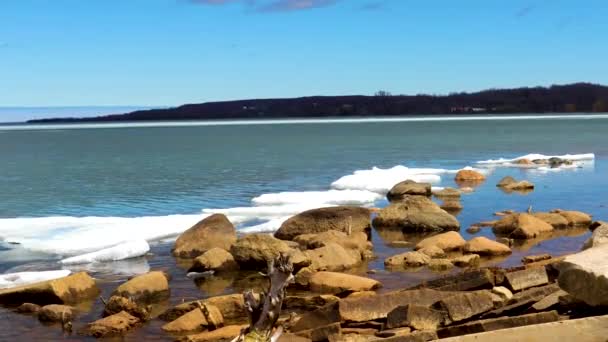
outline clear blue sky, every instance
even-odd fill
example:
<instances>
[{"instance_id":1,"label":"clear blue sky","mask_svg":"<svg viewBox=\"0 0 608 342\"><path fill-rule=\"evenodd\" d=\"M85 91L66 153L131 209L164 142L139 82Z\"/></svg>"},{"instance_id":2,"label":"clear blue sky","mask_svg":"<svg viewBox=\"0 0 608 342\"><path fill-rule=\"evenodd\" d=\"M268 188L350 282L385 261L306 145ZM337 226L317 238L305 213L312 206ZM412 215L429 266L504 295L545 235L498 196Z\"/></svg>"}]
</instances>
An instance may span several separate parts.
<instances>
[{"instance_id":1,"label":"clear blue sky","mask_svg":"<svg viewBox=\"0 0 608 342\"><path fill-rule=\"evenodd\" d=\"M541 0L442 0L72 0L1 0L0 5L0 106L169 105L231 99L343 94L371 94L380 89L398 93L445 93L453 91L585 81L608 84L608 1Z\"/></svg>"}]
</instances>

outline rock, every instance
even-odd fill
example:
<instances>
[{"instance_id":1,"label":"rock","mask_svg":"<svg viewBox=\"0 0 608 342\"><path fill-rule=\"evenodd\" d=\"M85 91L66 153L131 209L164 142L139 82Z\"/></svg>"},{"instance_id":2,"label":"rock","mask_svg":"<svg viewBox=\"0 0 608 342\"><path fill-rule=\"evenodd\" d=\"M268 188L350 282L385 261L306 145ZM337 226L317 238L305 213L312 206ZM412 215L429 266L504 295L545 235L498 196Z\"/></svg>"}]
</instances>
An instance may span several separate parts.
<instances>
[{"instance_id":1,"label":"rock","mask_svg":"<svg viewBox=\"0 0 608 342\"><path fill-rule=\"evenodd\" d=\"M388 243L389 246L395 248L407 248L412 247L412 243L407 241L392 241Z\"/></svg>"},{"instance_id":2,"label":"rock","mask_svg":"<svg viewBox=\"0 0 608 342\"><path fill-rule=\"evenodd\" d=\"M539 255L534 255L526 256L522 258L522 263L524 264L528 264L550 259L553 257L549 254L543 254Z\"/></svg>"},{"instance_id":3,"label":"rock","mask_svg":"<svg viewBox=\"0 0 608 342\"><path fill-rule=\"evenodd\" d=\"M99 289L97 287L94 279L84 272L79 272L66 277L48 281L0 290L0 304L14 304L19 305L27 302L41 305L52 304L67 304L76 303L96 297L99 293Z\"/></svg>"},{"instance_id":4,"label":"rock","mask_svg":"<svg viewBox=\"0 0 608 342\"><path fill-rule=\"evenodd\" d=\"M601 245L566 257L557 267L560 272L558 280L559 286L575 298L583 301L591 306L604 306L608 305L608 273L608 265L605 260L608 260L608 245Z\"/></svg>"},{"instance_id":5,"label":"rock","mask_svg":"<svg viewBox=\"0 0 608 342\"><path fill-rule=\"evenodd\" d=\"M375 333L375 336L379 337L384 338L392 337L409 335L411 332L411 328L407 327L402 327L404 328L388 329L383 330Z\"/></svg>"},{"instance_id":6,"label":"rock","mask_svg":"<svg viewBox=\"0 0 608 342\"><path fill-rule=\"evenodd\" d=\"M442 271L446 271L452 269L454 266L450 260L443 258L445 259L431 259L429 263L428 262L428 267L430 270L442 272Z\"/></svg>"},{"instance_id":7,"label":"rock","mask_svg":"<svg viewBox=\"0 0 608 342\"><path fill-rule=\"evenodd\" d=\"M557 322L559 319L559 314L555 311L548 312L536 313L513 317L503 317L490 319L480 320L450 327L443 328L437 331L438 337L443 338L478 333L524 326L529 325L533 325L551 322Z\"/></svg>"},{"instance_id":8,"label":"rock","mask_svg":"<svg viewBox=\"0 0 608 342\"><path fill-rule=\"evenodd\" d=\"M439 191L437 191L433 193L435 197L440 198L459 198L461 197L461 193L462 192L457 189L447 187Z\"/></svg>"},{"instance_id":9,"label":"rock","mask_svg":"<svg viewBox=\"0 0 608 342\"><path fill-rule=\"evenodd\" d=\"M346 249L352 249L361 251L373 248L370 241L368 241L367 233L361 232L356 232L349 235L343 232L332 230L331 230L317 234L306 234L300 235L294 238L294 241L298 243L301 248L306 249L314 249L324 247L329 243L335 243L340 245Z\"/></svg>"},{"instance_id":10,"label":"rock","mask_svg":"<svg viewBox=\"0 0 608 342\"><path fill-rule=\"evenodd\" d=\"M114 335L119 335L124 333L131 329L139 323L138 319L123 311L122 312L101 319L89 324L84 331L85 335L93 336L99 338Z\"/></svg>"},{"instance_id":11,"label":"rock","mask_svg":"<svg viewBox=\"0 0 608 342\"><path fill-rule=\"evenodd\" d=\"M544 267L536 267L508 273L505 276L508 284L513 291L518 291L532 287L542 285L548 284L549 280L546 271Z\"/></svg>"},{"instance_id":12,"label":"rock","mask_svg":"<svg viewBox=\"0 0 608 342\"><path fill-rule=\"evenodd\" d=\"M555 229L562 229L567 228L569 224L567 219L561 215L554 213L537 212L532 214L535 217L551 225Z\"/></svg>"},{"instance_id":13,"label":"rock","mask_svg":"<svg viewBox=\"0 0 608 342\"><path fill-rule=\"evenodd\" d=\"M239 238L230 250L230 252L234 258L243 269L264 269L267 265L269 261L274 259L280 255L280 253L289 253L291 249L285 242L267 234L250 234Z\"/></svg>"},{"instance_id":14,"label":"rock","mask_svg":"<svg viewBox=\"0 0 608 342\"><path fill-rule=\"evenodd\" d=\"M174 333L195 332L203 330L211 330L223 326L224 321L221 313L218 308L212 305L205 305L204 308L206 308L208 313L208 319L201 308L197 308L185 314L173 321L162 326L163 331Z\"/></svg>"},{"instance_id":15,"label":"rock","mask_svg":"<svg viewBox=\"0 0 608 342\"><path fill-rule=\"evenodd\" d=\"M347 296L346 298L358 298L375 296L378 294L374 291L361 291L359 292L354 292Z\"/></svg>"},{"instance_id":16,"label":"rock","mask_svg":"<svg viewBox=\"0 0 608 342\"><path fill-rule=\"evenodd\" d=\"M372 341L385 342L421 342L432 341L437 340L438 337L435 331L422 330L420 331L415 331L408 334L403 335L399 335L392 337L384 338L380 340L374 340Z\"/></svg>"},{"instance_id":17,"label":"rock","mask_svg":"<svg viewBox=\"0 0 608 342\"><path fill-rule=\"evenodd\" d=\"M395 228L399 228L408 233L417 232L446 231L455 230L460 230L460 225L457 219L441 208L435 203L426 197L418 196L411 196L401 201L391 203L380 211L373 221L374 226L378 229Z\"/></svg>"},{"instance_id":18,"label":"rock","mask_svg":"<svg viewBox=\"0 0 608 342\"><path fill-rule=\"evenodd\" d=\"M490 288L494 287L496 275L491 270L487 268L482 269L466 270L462 272L425 282L416 286L415 288L429 288L444 291L467 291L479 289Z\"/></svg>"},{"instance_id":19,"label":"rock","mask_svg":"<svg viewBox=\"0 0 608 342\"><path fill-rule=\"evenodd\" d=\"M312 329L297 332L295 335L308 338L314 342L321 341L328 341L332 335L341 335L341 328L340 323L333 323L328 325L316 327Z\"/></svg>"},{"instance_id":20,"label":"rock","mask_svg":"<svg viewBox=\"0 0 608 342\"><path fill-rule=\"evenodd\" d=\"M38 305L31 303L25 303L16 308L16 312L26 314L36 314L40 311L41 307Z\"/></svg>"},{"instance_id":21,"label":"rock","mask_svg":"<svg viewBox=\"0 0 608 342\"><path fill-rule=\"evenodd\" d=\"M464 208L462 204L459 200L453 199L446 199L448 200L444 200L440 207L442 209L454 216L457 216L462 210Z\"/></svg>"},{"instance_id":22,"label":"rock","mask_svg":"<svg viewBox=\"0 0 608 342\"><path fill-rule=\"evenodd\" d=\"M156 302L168 298L170 294L168 279L168 277L164 272L158 271L154 271L137 276L119 286L113 293L113 295L125 297L137 302Z\"/></svg>"},{"instance_id":23,"label":"rock","mask_svg":"<svg viewBox=\"0 0 608 342\"><path fill-rule=\"evenodd\" d=\"M519 181L515 183L510 184L503 187L501 188L507 192L516 191L529 192L535 188L534 184L528 181L522 180L524 181Z\"/></svg>"},{"instance_id":24,"label":"rock","mask_svg":"<svg viewBox=\"0 0 608 342\"><path fill-rule=\"evenodd\" d=\"M315 272L312 268L308 267L304 267L298 271L295 276L295 283L299 286L304 288L308 288L309 286L310 279Z\"/></svg>"},{"instance_id":25,"label":"rock","mask_svg":"<svg viewBox=\"0 0 608 342\"><path fill-rule=\"evenodd\" d=\"M410 180L406 180L397 184L388 192L387 197L388 201L396 201L401 200L408 196L423 196L430 197L432 193L431 192L431 183L418 183L414 181Z\"/></svg>"},{"instance_id":26,"label":"rock","mask_svg":"<svg viewBox=\"0 0 608 342\"><path fill-rule=\"evenodd\" d=\"M466 229L466 232L470 234L475 234L481 231L481 227L480 227L476 225L471 225L470 227Z\"/></svg>"},{"instance_id":27,"label":"rock","mask_svg":"<svg viewBox=\"0 0 608 342\"><path fill-rule=\"evenodd\" d=\"M421 241L416 245L415 249L418 250L424 249L432 247L437 247L447 252L449 251L460 250L465 246L466 242L463 238L459 233L454 231L449 231L451 232L442 233L425 239Z\"/></svg>"},{"instance_id":28,"label":"rock","mask_svg":"<svg viewBox=\"0 0 608 342\"><path fill-rule=\"evenodd\" d=\"M430 246L419 250L419 252L420 252L434 259L439 258L445 258L446 254L443 249L440 248L436 246Z\"/></svg>"},{"instance_id":29,"label":"rock","mask_svg":"<svg viewBox=\"0 0 608 342\"><path fill-rule=\"evenodd\" d=\"M341 299L332 295L312 295L308 296L288 296L284 299L283 304L283 309L291 311L296 310L312 311L318 308L329 304L333 304L338 302ZM366 292L356 292L352 294L364 293L368 293Z\"/></svg>"},{"instance_id":30,"label":"rock","mask_svg":"<svg viewBox=\"0 0 608 342\"><path fill-rule=\"evenodd\" d=\"M339 312L338 310L339 302L335 302L321 307L313 311L307 312L298 316L295 322L291 325L290 331L296 333L300 331L310 330L316 327L328 325L340 322Z\"/></svg>"},{"instance_id":31,"label":"rock","mask_svg":"<svg viewBox=\"0 0 608 342\"><path fill-rule=\"evenodd\" d=\"M288 333L283 333L278 339L276 342L310 342L312 341L308 338L303 337Z\"/></svg>"},{"instance_id":32,"label":"rock","mask_svg":"<svg viewBox=\"0 0 608 342\"><path fill-rule=\"evenodd\" d=\"M498 182L496 186L499 187L505 187L512 184L516 183L517 181L516 179L510 176L505 176Z\"/></svg>"},{"instance_id":33,"label":"rock","mask_svg":"<svg viewBox=\"0 0 608 342\"><path fill-rule=\"evenodd\" d=\"M340 206L335 207L321 208L307 211L294 216L284 222L274 236L283 240L293 240L296 236L304 234L319 233L331 230L341 231L347 233L364 232L368 235L371 230L370 219L370 209L360 207Z\"/></svg>"},{"instance_id":34,"label":"rock","mask_svg":"<svg viewBox=\"0 0 608 342\"><path fill-rule=\"evenodd\" d=\"M212 248L196 258L194 260L193 266L187 272L195 272L218 271L231 271L238 270L239 267L234 258L230 253L223 249L219 248Z\"/></svg>"},{"instance_id":35,"label":"rock","mask_svg":"<svg viewBox=\"0 0 608 342\"><path fill-rule=\"evenodd\" d=\"M311 262L310 269L324 271L342 271L353 267L357 265L362 261L360 252L356 251L357 250L346 249L335 243L328 243L326 246L304 252Z\"/></svg>"},{"instance_id":36,"label":"rock","mask_svg":"<svg viewBox=\"0 0 608 342\"><path fill-rule=\"evenodd\" d=\"M486 313L482 315L482 318L499 317L507 315L513 315L520 314L534 303L559 290L559 288L555 283L543 286L530 288L514 294L512 298L506 302L507 305Z\"/></svg>"},{"instance_id":37,"label":"rock","mask_svg":"<svg viewBox=\"0 0 608 342\"><path fill-rule=\"evenodd\" d=\"M559 290L543 298L532 305L532 309L536 311L545 311L553 307L553 306L558 305L560 301L560 297L567 296L568 296L568 293L562 290Z\"/></svg>"},{"instance_id":38,"label":"rock","mask_svg":"<svg viewBox=\"0 0 608 342\"><path fill-rule=\"evenodd\" d=\"M497 286L492 289L492 293L495 294L501 298L502 300L507 301L513 298L513 295L511 291L505 287L501 286Z\"/></svg>"},{"instance_id":39,"label":"rock","mask_svg":"<svg viewBox=\"0 0 608 342\"><path fill-rule=\"evenodd\" d=\"M495 211L494 216L498 216L502 217L510 215L516 213L512 210L504 210L502 211L496 212Z\"/></svg>"},{"instance_id":40,"label":"rock","mask_svg":"<svg viewBox=\"0 0 608 342\"><path fill-rule=\"evenodd\" d=\"M515 161L514 164L523 165L534 165L534 163L530 160L526 158L522 158Z\"/></svg>"},{"instance_id":41,"label":"rock","mask_svg":"<svg viewBox=\"0 0 608 342\"><path fill-rule=\"evenodd\" d=\"M389 312L393 310L395 307L410 304L415 304L425 306L429 306L446 297L451 296L456 292L440 291L429 289L413 290L399 291L384 293L371 297L352 298L342 299L339 303L339 316L336 321L341 321L363 322L386 318Z\"/></svg>"},{"instance_id":42,"label":"rock","mask_svg":"<svg viewBox=\"0 0 608 342\"><path fill-rule=\"evenodd\" d=\"M316 292L337 294L347 292L368 291L377 289L381 287L381 283L372 279L348 274L331 272L317 272L310 277L310 286L311 290Z\"/></svg>"},{"instance_id":43,"label":"rock","mask_svg":"<svg viewBox=\"0 0 608 342\"><path fill-rule=\"evenodd\" d=\"M38 316L39 320L43 322L67 322L72 320L74 316L75 311L73 307L64 305L52 304L41 307Z\"/></svg>"},{"instance_id":44,"label":"rock","mask_svg":"<svg viewBox=\"0 0 608 342\"><path fill-rule=\"evenodd\" d=\"M579 211L566 211L557 209L552 211L552 213L556 213L564 217L568 222L568 226L588 226L592 223L592 219L590 215Z\"/></svg>"},{"instance_id":45,"label":"rock","mask_svg":"<svg viewBox=\"0 0 608 342\"><path fill-rule=\"evenodd\" d=\"M194 225L179 236L175 243L173 254L176 256L188 258L194 258L213 248L221 248L225 250L230 250L231 246L236 242L236 230L232 224L224 214L213 214Z\"/></svg>"},{"instance_id":46,"label":"rock","mask_svg":"<svg viewBox=\"0 0 608 342\"><path fill-rule=\"evenodd\" d=\"M503 244L495 241L490 240L485 237L477 237L472 239L466 243L463 249L465 253L471 253L480 255L485 256L494 256L510 254L511 253L511 249Z\"/></svg>"},{"instance_id":47,"label":"rock","mask_svg":"<svg viewBox=\"0 0 608 342\"><path fill-rule=\"evenodd\" d=\"M447 312L450 319L454 322L458 322L483 313L493 309L494 307L493 301L489 291L485 290L481 290L481 291L461 293L445 298L439 301L438 307Z\"/></svg>"},{"instance_id":48,"label":"rock","mask_svg":"<svg viewBox=\"0 0 608 342\"><path fill-rule=\"evenodd\" d=\"M451 261L454 265L462 268L467 267L478 266L480 263L480 256L476 254L467 254L455 258Z\"/></svg>"},{"instance_id":49,"label":"rock","mask_svg":"<svg viewBox=\"0 0 608 342\"><path fill-rule=\"evenodd\" d=\"M426 265L431 261L431 257L427 255L420 252L407 252L401 254L395 255L385 259L384 263L386 267L420 267Z\"/></svg>"},{"instance_id":50,"label":"rock","mask_svg":"<svg viewBox=\"0 0 608 342\"><path fill-rule=\"evenodd\" d=\"M508 247L514 246L513 245L515 240L504 237L498 237L496 240L496 242L500 243Z\"/></svg>"},{"instance_id":51,"label":"rock","mask_svg":"<svg viewBox=\"0 0 608 342\"><path fill-rule=\"evenodd\" d=\"M146 307L141 307L134 301L124 297L118 296L112 296L107 302L104 309L104 316L109 316L124 311L137 318L141 321L146 321L150 319L150 309Z\"/></svg>"},{"instance_id":52,"label":"rock","mask_svg":"<svg viewBox=\"0 0 608 342\"><path fill-rule=\"evenodd\" d=\"M199 302L200 302L206 305L212 305L218 308L226 320L239 320L244 319L247 315L244 300L242 294L232 294L228 295L225 295L213 297L198 301L193 301L180 304L166 311L160 315L161 320L172 321L189 312L199 307Z\"/></svg>"},{"instance_id":53,"label":"rock","mask_svg":"<svg viewBox=\"0 0 608 342\"><path fill-rule=\"evenodd\" d=\"M540 219L529 214L515 214L506 216L494 224L493 232L498 235L509 235L514 238L528 239L553 231L553 227L548 223Z\"/></svg>"},{"instance_id":54,"label":"rock","mask_svg":"<svg viewBox=\"0 0 608 342\"><path fill-rule=\"evenodd\" d=\"M458 171L455 177L455 181L460 182L465 181L463 182L472 181L483 181L485 180L485 176L479 172L474 170L464 169L459 171Z\"/></svg>"},{"instance_id":55,"label":"rock","mask_svg":"<svg viewBox=\"0 0 608 342\"><path fill-rule=\"evenodd\" d=\"M219 342L230 341L240 334L241 330L248 326L242 325L232 325L224 327L212 331L208 331L200 333L186 336L178 341L186 342Z\"/></svg>"},{"instance_id":56,"label":"rock","mask_svg":"<svg viewBox=\"0 0 608 342\"><path fill-rule=\"evenodd\" d=\"M593 247L597 247L602 245L608 243L608 223L599 221L595 224L595 228L591 236L584 244L582 249L585 250Z\"/></svg>"},{"instance_id":57,"label":"rock","mask_svg":"<svg viewBox=\"0 0 608 342\"><path fill-rule=\"evenodd\" d=\"M436 330L438 326L442 324L444 320L444 313L424 306L412 304L409 304L404 306L399 306L388 313L386 327L390 329L402 327L410 327L416 330Z\"/></svg>"}]
</instances>

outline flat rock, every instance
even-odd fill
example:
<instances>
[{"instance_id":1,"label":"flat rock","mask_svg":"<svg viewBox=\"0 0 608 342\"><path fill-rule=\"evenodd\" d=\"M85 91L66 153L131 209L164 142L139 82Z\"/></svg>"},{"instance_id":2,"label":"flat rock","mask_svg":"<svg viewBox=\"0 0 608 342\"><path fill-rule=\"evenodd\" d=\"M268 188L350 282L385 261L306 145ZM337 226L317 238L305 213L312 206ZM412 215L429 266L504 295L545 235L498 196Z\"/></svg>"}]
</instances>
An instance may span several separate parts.
<instances>
[{"instance_id":1,"label":"flat rock","mask_svg":"<svg viewBox=\"0 0 608 342\"><path fill-rule=\"evenodd\" d=\"M391 337L384 338L379 340L373 340L371 341L386 342L421 342L432 341L437 340L438 337L435 331L423 330L419 331L414 331L408 334L402 335L398 335Z\"/></svg>"},{"instance_id":2,"label":"flat rock","mask_svg":"<svg viewBox=\"0 0 608 342\"><path fill-rule=\"evenodd\" d=\"M297 242L299 247L307 250L310 249L314 249L324 247L329 243L335 243L340 245L346 249L352 249L360 251L370 249L373 247L370 242L366 233L364 232L355 232L349 235L343 232L334 230L331 230L316 234L303 234L295 237L293 241Z\"/></svg>"},{"instance_id":3,"label":"flat rock","mask_svg":"<svg viewBox=\"0 0 608 342\"><path fill-rule=\"evenodd\" d=\"M398 228L408 233L420 232L445 231L460 230L460 224L456 218L441 208L435 203L426 197L420 196L411 196L397 202L393 202L381 210L372 222L377 229L384 229L388 228L393 229Z\"/></svg>"},{"instance_id":4,"label":"flat rock","mask_svg":"<svg viewBox=\"0 0 608 342\"><path fill-rule=\"evenodd\" d=\"M422 288L430 288L442 291L466 291L490 288L494 287L495 281L495 274L490 269L482 268L483 269L466 270L453 275L451 275L424 282L421 284L416 286L415 289Z\"/></svg>"},{"instance_id":5,"label":"flat rock","mask_svg":"<svg viewBox=\"0 0 608 342\"><path fill-rule=\"evenodd\" d=\"M555 213L538 212L531 214L535 217L553 226L553 228L558 229L564 229L568 227L569 223L567 219L563 216L559 214Z\"/></svg>"},{"instance_id":6,"label":"flat rock","mask_svg":"<svg viewBox=\"0 0 608 342\"><path fill-rule=\"evenodd\" d=\"M268 234L258 233L260 234L248 234L238 239L235 244L231 247L230 252L242 269L264 269L267 265L269 261L274 259L282 253L288 254L291 250L285 241L280 240Z\"/></svg>"},{"instance_id":7,"label":"flat rock","mask_svg":"<svg viewBox=\"0 0 608 342\"><path fill-rule=\"evenodd\" d=\"M238 264L230 253L224 249L215 247L205 252L201 255L195 258L192 267L187 271L190 272L223 271L231 271L238 270L239 268Z\"/></svg>"},{"instance_id":8,"label":"flat rock","mask_svg":"<svg viewBox=\"0 0 608 342\"><path fill-rule=\"evenodd\" d=\"M508 315L516 315L521 313L530 307L534 303L559 290L559 288L555 283L543 286L530 288L514 294L512 298L507 301L506 305L486 313L482 315L482 318L487 318L498 317Z\"/></svg>"},{"instance_id":9,"label":"flat rock","mask_svg":"<svg viewBox=\"0 0 608 342\"><path fill-rule=\"evenodd\" d=\"M507 246L503 244L489 239L485 237L475 237L466 243L463 249L465 253L469 253L476 254L483 256L493 256L511 254L511 249Z\"/></svg>"},{"instance_id":10,"label":"flat rock","mask_svg":"<svg viewBox=\"0 0 608 342\"><path fill-rule=\"evenodd\" d=\"M201 332L201 333L189 335L178 340L180 341L187 342L219 342L230 341L240 334L241 330L248 326L242 325L232 325L224 327L211 331Z\"/></svg>"},{"instance_id":11,"label":"flat rock","mask_svg":"<svg viewBox=\"0 0 608 342\"><path fill-rule=\"evenodd\" d=\"M74 308L70 306L55 304L51 304L42 307L39 312L38 315L39 320L45 322L67 322L72 320L74 316L75 312Z\"/></svg>"},{"instance_id":12,"label":"flat rock","mask_svg":"<svg viewBox=\"0 0 608 342\"><path fill-rule=\"evenodd\" d=\"M513 238L526 239L535 237L553 231L553 226L539 218L526 213L516 213L518 214L507 215L493 225L493 232L498 235L508 235Z\"/></svg>"},{"instance_id":13,"label":"flat rock","mask_svg":"<svg viewBox=\"0 0 608 342\"><path fill-rule=\"evenodd\" d=\"M95 297L100 293L97 287L94 279L84 272L79 272L66 277L48 281L11 288L0 290L0 304L14 304L19 305L23 303L32 303L41 305L52 304L67 304L78 303Z\"/></svg>"},{"instance_id":14,"label":"flat rock","mask_svg":"<svg viewBox=\"0 0 608 342\"><path fill-rule=\"evenodd\" d=\"M592 219L591 215L578 211L570 211L557 209L552 211L552 213L556 213L564 217L568 222L569 226L588 226L592 223Z\"/></svg>"},{"instance_id":15,"label":"flat rock","mask_svg":"<svg viewBox=\"0 0 608 342\"><path fill-rule=\"evenodd\" d=\"M231 295L226 295L211 297L203 300L197 301L186 302L169 309L159 316L161 319L167 321L172 321L185 314L199 307L199 301L207 305L213 305L219 309L225 319L230 320L238 320L247 317L247 312L245 306L244 299L242 294L229 294Z\"/></svg>"},{"instance_id":16,"label":"flat rock","mask_svg":"<svg viewBox=\"0 0 608 342\"><path fill-rule=\"evenodd\" d=\"M209 328L214 328L221 327L224 321L221 313L218 308L212 305L206 305L205 308L207 309L209 320L201 308L197 308L185 314L173 321L162 326L162 330L174 333L195 332L208 329Z\"/></svg>"},{"instance_id":17,"label":"flat rock","mask_svg":"<svg viewBox=\"0 0 608 342\"><path fill-rule=\"evenodd\" d=\"M84 334L98 338L108 336L123 334L139 323L138 319L123 311L122 312L106 317L89 324L84 330Z\"/></svg>"},{"instance_id":18,"label":"flat rock","mask_svg":"<svg viewBox=\"0 0 608 342\"><path fill-rule=\"evenodd\" d=\"M403 306L399 306L388 313L386 327L390 329L402 327L410 327L416 330L436 330L438 326L443 323L445 313L440 311L434 310L426 306L411 304Z\"/></svg>"},{"instance_id":19,"label":"flat rock","mask_svg":"<svg viewBox=\"0 0 608 342\"><path fill-rule=\"evenodd\" d=\"M307 296L288 296L284 298L283 305L283 309L289 311L298 310L311 311L315 310L320 307L330 304L336 303L341 299L337 297L332 295L309 295ZM354 292L357 293L362 293L360 292Z\"/></svg>"},{"instance_id":20,"label":"flat rock","mask_svg":"<svg viewBox=\"0 0 608 342\"><path fill-rule=\"evenodd\" d=\"M559 286L575 298L583 301L592 306L604 306L608 305L608 263L608 245L600 245L569 256L568 256L557 266L560 272L558 280Z\"/></svg>"},{"instance_id":21,"label":"flat rock","mask_svg":"<svg viewBox=\"0 0 608 342\"><path fill-rule=\"evenodd\" d=\"M390 201L396 201L404 199L407 196L423 196L430 197L432 193L431 192L431 183L419 183L411 180L407 180L394 185L387 195L387 199Z\"/></svg>"},{"instance_id":22,"label":"flat rock","mask_svg":"<svg viewBox=\"0 0 608 342\"><path fill-rule=\"evenodd\" d=\"M449 232L441 233L428 238L424 239L417 244L415 248L417 250L423 249L431 247L437 247L445 251L450 251L459 250L463 248L466 243L464 239L459 233L454 231Z\"/></svg>"},{"instance_id":23,"label":"flat rock","mask_svg":"<svg viewBox=\"0 0 608 342\"><path fill-rule=\"evenodd\" d=\"M369 234L371 230L371 221L370 217L371 213L369 209L360 207L344 206L335 206L337 207L320 208L306 211L292 217L283 223L274 236L283 240L293 240L296 236L304 234L319 233L331 230L341 231L346 233L363 232Z\"/></svg>"},{"instance_id":24,"label":"flat rock","mask_svg":"<svg viewBox=\"0 0 608 342\"><path fill-rule=\"evenodd\" d=\"M538 255L534 255L526 256L522 258L522 263L525 264L529 264L538 262L546 260L549 260L553 257L549 254L542 254Z\"/></svg>"},{"instance_id":25,"label":"flat rock","mask_svg":"<svg viewBox=\"0 0 608 342\"><path fill-rule=\"evenodd\" d=\"M431 257L421 252L414 251L410 252L403 253L386 258L384 262L385 266L390 267L420 267L426 265L431 261Z\"/></svg>"},{"instance_id":26,"label":"flat rock","mask_svg":"<svg viewBox=\"0 0 608 342\"><path fill-rule=\"evenodd\" d=\"M224 214L213 214L199 222L181 234L176 241L173 251L173 254L180 257L192 258L196 257L213 248L221 248L225 250L230 250L231 246L236 242L236 230L232 224Z\"/></svg>"},{"instance_id":27,"label":"flat rock","mask_svg":"<svg viewBox=\"0 0 608 342\"><path fill-rule=\"evenodd\" d=\"M334 294L338 293L349 292L368 291L377 289L381 287L381 283L372 279L348 274L331 272L316 272L310 279L310 287L312 291L324 293L330 293Z\"/></svg>"},{"instance_id":28,"label":"flat rock","mask_svg":"<svg viewBox=\"0 0 608 342\"><path fill-rule=\"evenodd\" d=\"M452 263L456 266L463 268L467 267L478 266L480 263L481 257L477 254L464 254L466 255L459 256L453 259L452 258Z\"/></svg>"},{"instance_id":29,"label":"flat rock","mask_svg":"<svg viewBox=\"0 0 608 342\"><path fill-rule=\"evenodd\" d=\"M340 271L348 269L360 264L362 260L361 254L358 250L347 249L336 243L328 243L323 247L306 251L305 254L311 262L309 268L313 270L326 271Z\"/></svg>"},{"instance_id":30,"label":"flat rock","mask_svg":"<svg viewBox=\"0 0 608 342\"><path fill-rule=\"evenodd\" d=\"M450 319L454 322L461 321L483 313L493 309L494 307L493 301L489 291L485 290L463 293L459 293L441 300L438 305L442 310L447 312Z\"/></svg>"},{"instance_id":31,"label":"flat rock","mask_svg":"<svg viewBox=\"0 0 608 342\"><path fill-rule=\"evenodd\" d=\"M137 302L156 302L168 298L170 294L168 279L168 277L164 272L158 271L154 271L137 276L119 286L113 293L113 295L129 298Z\"/></svg>"},{"instance_id":32,"label":"flat rock","mask_svg":"<svg viewBox=\"0 0 608 342\"><path fill-rule=\"evenodd\" d=\"M296 333L300 331L304 331L313 329L316 327L329 325L340 322L339 309L339 302L328 304L313 311L307 312L303 314L299 315L297 321L291 326L290 331Z\"/></svg>"},{"instance_id":33,"label":"flat rock","mask_svg":"<svg viewBox=\"0 0 608 342\"><path fill-rule=\"evenodd\" d=\"M510 272L505 275L506 280L508 284L513 291L518 291L532 287L548 284L549 282L548 276L545 267L534 267L518 271Z\"/></svg>"},{"instance_id":34,"label":"flat rock","mask_svg":"<svg viewBox=\"0 0 608 342\"><path fill-rule=\"evenodd\" d=\"M532 308L537 311L544 311L549 309L556 305L558 305L560 297L568 295L568 293L562 290L559 290L549 295L538 301L532 305Z\"/></svg>"}]
</instances>

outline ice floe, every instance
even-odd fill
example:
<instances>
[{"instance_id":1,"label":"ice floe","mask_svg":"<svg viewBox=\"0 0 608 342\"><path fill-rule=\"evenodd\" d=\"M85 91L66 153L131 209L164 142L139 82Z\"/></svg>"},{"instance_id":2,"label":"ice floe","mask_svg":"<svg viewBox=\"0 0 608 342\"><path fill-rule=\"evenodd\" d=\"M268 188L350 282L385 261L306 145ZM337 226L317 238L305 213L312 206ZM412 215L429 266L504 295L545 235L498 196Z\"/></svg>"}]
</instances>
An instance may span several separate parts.
<instances>
[{"instance_id":1,"label":"ice floe","mask_svg":"<svg viewBox=\"0 0 608 342\"><path fill-rule=\"evenodd\" d=\"M46 281L56 279L68 276L72 272L69 270L57 270L55 271L25 272L5 274L0 275L0 289L3 289L26 285Z\"/></svg>"},{"instance_id":2,"label":"ice floe","mask_svg":"<svg viewBox=\"0 0 608 342\"><path fill-rule=\"evenodd\" d=\"M318 203L338 205L369 205L383 198L383 196L375 192L363 190L330 190L328 191L315 191L293 192L285 192L264 194L252 199L252 203L257 206L284 205L295 204Z\"/></svg>"},{"instance_id":3,"label":"ice floe","mask_svg":"<svg viewBox=\"0 0 608 342\"><path fill-rule=\"evenodd\" d=\"M151 268L146 258L141 257L135 258L123 260L107 262L96 262L84 264L78 264L62 265L62 269L74 272L79 272L83 271L94 274L113 275L124 275L128 276L144 274L149 272Z\"/></svg>"},{"instance_id":4,"label":"ice floe","mask_svg":"<svg viewBox=\"0 0 608 342\"><path fill-rule=\"evenodd\" d=\"M593 161L595 159L595 155L593 153L579 154L551 155L545 155L541 154L533 153L510 159L503 158L495 159L491 159L482 161L478 161L477 164L482 165L510 166L525 167L534 167L537 165L515 164L518 160L525 159L532 161L538 159L547 160L551 158L557 158L571 161L576 162ZM543 167L543 165L538 165L538 167Z\"/></svg>"},{"instance_id":5,"label":"ice floe","mask_svg":"<svg viewBox=\"0 0 608 342\"><path fill-rule=\"evenodd\" d=\"M149 244L144 240L136 240L127 242L111 247L97 251L64 259L59 262L62 264L68 265L75 264L83 264L97 262L101 262L116 261L138 257L145 255L150 249Z\"/></svg>"}]
</instances>

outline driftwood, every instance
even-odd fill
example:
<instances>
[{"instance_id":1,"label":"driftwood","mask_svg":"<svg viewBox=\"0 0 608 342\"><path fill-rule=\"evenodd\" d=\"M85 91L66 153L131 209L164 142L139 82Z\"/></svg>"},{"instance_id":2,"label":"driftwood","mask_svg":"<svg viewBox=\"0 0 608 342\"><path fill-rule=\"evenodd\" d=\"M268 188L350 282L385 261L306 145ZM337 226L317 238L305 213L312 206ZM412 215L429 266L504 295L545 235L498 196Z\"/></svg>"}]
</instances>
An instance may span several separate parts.
<instances>
[{"instance_id":1,"label":"driftwood","mask_svg":"<svg viewBox=\"0 0 608 342\"><path fill-rule=\"evenodd\" d=\"M250 326L242 331L240 335L233 340L233 342L276 342L284 330L280 326L275 330L281 311L282 304L285 297L286 289L287 285L294 280L293 271L293 266L288 255L282 254L269 262L267 275L270 280L270 287L268 293L261 293L258 297L250 290L244 293L245 306L248 312L250 322Z\"/></svg>"}]
</instances>

